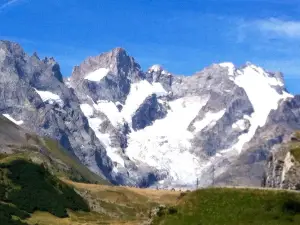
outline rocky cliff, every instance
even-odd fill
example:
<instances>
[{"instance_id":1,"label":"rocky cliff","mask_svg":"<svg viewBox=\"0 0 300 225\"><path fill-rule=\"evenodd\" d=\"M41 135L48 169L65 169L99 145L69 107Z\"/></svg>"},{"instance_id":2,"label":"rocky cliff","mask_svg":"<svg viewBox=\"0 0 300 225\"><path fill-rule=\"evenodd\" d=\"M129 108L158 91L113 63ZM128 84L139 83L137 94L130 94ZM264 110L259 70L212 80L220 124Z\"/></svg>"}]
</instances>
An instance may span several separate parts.
<instances>
[{"instance_id":1,"label":"rocky cliff","mask_svg":"<svg viewBox=\"0 0 300 225\"><path fill-rule=\"evenodd\" d=\"M296 133L291 136L290 142L280 146L273 152L272 152L267 161L266 172L263 181L263 186L266 187L278 188L283 189L300 190L300 157L299 159L300 153L300 133Z\"/></svg>"}]
</instances>

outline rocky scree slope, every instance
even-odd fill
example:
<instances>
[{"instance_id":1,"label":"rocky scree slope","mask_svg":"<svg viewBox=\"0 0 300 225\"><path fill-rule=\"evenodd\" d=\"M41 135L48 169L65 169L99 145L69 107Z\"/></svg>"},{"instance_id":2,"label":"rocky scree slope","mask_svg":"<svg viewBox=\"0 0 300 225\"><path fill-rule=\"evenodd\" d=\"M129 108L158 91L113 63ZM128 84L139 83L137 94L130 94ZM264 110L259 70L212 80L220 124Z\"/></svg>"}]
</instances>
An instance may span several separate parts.
<instances>
[{"instance_id":1,"label":"rocky scree slope","mask_svg":"<svg viewBox=\"0 0 300 225\"><path fill-rule=\"evenodd\" d=\"M144 73L134 58L128 55L124 49L118 48L95 57L90 57L74 68L72 76L63 81L58 64L52 59L40 60L35 53L33 56L26 55L19 45L8 42L1 42L0 46L1 106L2 114L8 115L22 126L56 139L85 165L94 172L105 177L114 183L144 187L163 187L194 188L198 178L200 187L216 184L260 185L264 170L263 165L273 147L286 140L294 128L291 121L293 114L286 116L284 106L290 111L295 98L285 90L282 74L268 72L261 68L250 63L238 68L230 63L213 64L192 76L176 76L155 64ZM275 121L280 118L280 123Z\"/></svg>"}]
</instances>

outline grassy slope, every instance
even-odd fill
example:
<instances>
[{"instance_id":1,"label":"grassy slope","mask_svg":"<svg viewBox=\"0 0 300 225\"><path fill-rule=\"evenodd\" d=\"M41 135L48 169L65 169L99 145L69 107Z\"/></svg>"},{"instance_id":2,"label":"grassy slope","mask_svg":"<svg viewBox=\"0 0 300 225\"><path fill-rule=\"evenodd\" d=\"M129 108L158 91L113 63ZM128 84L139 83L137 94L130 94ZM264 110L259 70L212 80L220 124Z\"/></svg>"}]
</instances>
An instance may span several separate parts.
<instances>
[{"instance_id":1,"label":"grassy slope","mask_svg":"<svg viewBox=\"0 0 300 225\"><path fill-rule=\"evenodd\" d=\"M94 211L93 213L75 212L69 211L70 218L64 219L60 219L47 213L36 212L28 221L29 223L33 225L37 223L41 225L54 225L58 224L69 225L75 225L88 224L92 225L101 224L132 224L140 225L143 221L147 221L149 218L149 213L153 208L162 204L171 206L176 203L179 194L178 192L150 190L148 189L143 189L124 187L119 187L102 185L78 183L65 180L64 181L76 188L84 197L89 203L90 208Z\"/></svg>"},{"instance_id":2,"label":"grassy slope","mask_svg":"<svg viewBox=\"0 0 300 225\"><path fill-rule=\"evenodd\" d=\"M217 188L215 189L205 189L190 193L180 200L179 204L175 207L160 211L160 216L156 217L154 224L167 225L222 225L239 225L277 225L300 224L300 196L298 193L292 192L268 190L242 189Z\"/></svg>"},{"instance_id":3,"label":"grassy slope","mask_svg":"<svg viewBox=\"0 0 300 225\"><path fill-rule=\"evenodd\" d=\"M71 179L97 183L106 183L101 178L91 172L82 165L56 142L50 139L42 138L26 133L16 126L0 118L0 142L4 148L3 141L9 140L9 148L13 149L18 154L7 155L0 152L0 225L22 225L26 224L35 225L78 225L115 224L140 225L149 219L150 210L161 204L168 205L167 209L161 209L153 221L153 225L186 225L199 225L203 224L224 225L228 224L233 225L237 224L248 225L273 225L300 224L300 196L294 192L276 191L270 190L236 189L223 188L215 189L205 189L187 194L178 201L180 193L174 192L109 186L96 184L77 183L67 180ZM291 147L291 152L300 163L300 142L292 142ZM41 166L32 163L31 160L40 164L45 165L46 169ZM87 205L77 193L87 200ZM42 148L45 150L42 154L38 151ZM73 186L77 190L75 192L69 185ZM57 179L56 176L62 178L63 182ZM88 206L93 211L88 213Z\"/></svg>"},{"instance_id":4,"label":"grassy slope","mask_svg":"<svg viewBox=\"0 0 300 225\"><path fill-rule=\"evenodd\" d=\"M256 189L234 189L226 188L204 189L182 195L178 192L121 187L94 184L78 183L64 179L61 181L51 175L42 167L23 160L3 158L0 162L0 185L0 191L5 187L5 192L0 192L0 221L9 220L6 224L21 225L22 221L12 220L8 215L14 215L30 225L83 225L116 224L139 225L148 220L151 210L161 204L168 206L160 211L153 221L153 225L211 225L233 225L237 224L248 225L277 225L300 224L300 195L296 192ZM87 206L76 193L80 194L86 201L92 212L88 212ZM7 207L8 203L14 204Z\"/></svg>"},{"instance_id":5,"label":"grassy slope","mask_svg":"<svg viewBox=\"0 0 300 225\"><path fill-rule=\"evenodd\" d=\"M1 225L17 224L21 224L23 223L17 220L28 218L30 213L37 211L43 211L48 212L58 217L68 217L67 209L89 211L89 207L82 197L75 192L74 189L49 173L44 167L23 159L11 159L5 158L0 161L0 217Z\"/></svg>"},{"instance_id":6,"label":"grassy slope","mask_svg":"<svg viewBox=\"0 0 300 225\"><path fill-rule=\"evenodd\" d=\"M109 184L109 182L103 179L99 176L95 174L88 169L77 160L77 159L64 149L61 146L57 141L52 140L48 138L45 138L41 141L51 154L54 157L60 160L71 168L67 177L73 180L82 181L92 183L105 184ZM82 178L83 179L76 179L76 175L77 175L80 174Z\"/></svg>"},{"instance_id":7,"label":"grassy slope","mask_svg":"<svg viewBox=\"0 0 300 225\"><path fill-rule=\"evenodd\" d=\"M4 117L0 115L0 158L4 156L4 153L13 153L19 155L16 157L23 157L27 159L31 158L35 160L35 162L40 163L44 162L47 166L50 171L56 175L66 177L73 180L84 182L105 184L109 184L107 181L92 172L83 165L72 155L67 151L56 141L49 138L41 138L34 134L29 133L20 127L16 125ZM44 151L40 152L41 148Z\"/></svg>"}]
</instances>

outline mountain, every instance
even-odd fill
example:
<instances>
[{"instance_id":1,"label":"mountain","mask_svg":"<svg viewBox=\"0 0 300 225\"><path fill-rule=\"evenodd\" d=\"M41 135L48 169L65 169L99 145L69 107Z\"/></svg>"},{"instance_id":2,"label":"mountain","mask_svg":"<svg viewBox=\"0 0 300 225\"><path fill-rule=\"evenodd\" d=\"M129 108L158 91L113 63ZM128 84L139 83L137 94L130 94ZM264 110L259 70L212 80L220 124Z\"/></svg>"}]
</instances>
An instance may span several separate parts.
<instances>
[{"instance_id":1,"label":"mountain","mask_svg":"<svg viewBox=\"0 0 300 225\"><path fill-rule=\"evenodd\" d=\"M65 149L93 172L115 184L143 187L174 188L194 188L197 182L199 186L220 185L260 185L264 175L265 164L268 156L278 144L288 141L289 136L300 126L294 111L299 111L300 106L298 102L299 97L290 95L285 88L282 74L269 72L258 66L248 63L241 67L237 67L230 63L213 64L192 76L178 76L169 72L159 65L154 65L144 72L134 58L121 48L117 48L97 56L88 58L79 65L74 67L71 77L63 79L58 63L52 58L39 59L37 54L28 56L19 45L8 41L0 41L0 113L6 116L19 125L40 135L57 140Z\"/></svg>"},{"instance_id":2,"label":"mountain","mask_svg":"<svg viewBox=\"0 0 300 225\"><path fill-rule=\"evenodd\" d=\"M90 183L110 184L108 182L89 170L67 151L56 141L46 137L40 137L33 133L25 130L14 123L12 118L7 119L5 116L0 115L0 154L0 159L7 160L26 160L43 166L48 169L51 174L69 179L75 181Z\"/></svg>"},{"instance_id":3,"label":"mountain","mask_svg":"<svg viewBox=\"0 0 300 225\"><path fill-rule=\"evenodd\" d=\"M92 171L97 173L103 177L108 177L112 166L112 162L106 155L105 150L90 128L87 120L81 111L79 101L75 94L64 84L61 72L59 66L53 58L46 58L42 60L35 54L28 56L18 44L6 41L0 41L0 97L1 101L0 106L0 112L12 120L26 129L41 136L50 137L60 142L63 147L75 156L85 165L89 165Z\"/></svg>"},{"instance_id":4,"label":"mountain","mask_svg":"<svg viewBox=\"0 0 300 225\"><path fill-rule=\"evenodd\" d=\"M202 186L210 185L212 181L212 168L215 167L215 177L225 176L225 183L230 179L226 177L226 172L230 167L243 152L248 152L243 146L253 140L259 128L264 126L271 111L278 109L280 102L293 97L285 89L281 73L269 73L258 67L249 63L238 69L232 63L215 64L190 77L176 76L168 72L158 65L154 65L143 74L140 73L140 68L133 59L120 49L114 50L96 57L91 57L75 68L70 80L70 84L74 89L77 96L81 96L81 107L97 137L101 140L106 142L107 153L115 163L115 169L120 173L128 171L128 177L125 172L121 178L130 184L138 184L141 174L148 174L152 169L153 177L148 180L148 185L154 184L160 187L194 187L198 178ZM262 169L257 179L251 183L260 185ZM118 95L127 97L116 98L114 93L124 93ZM270 148L259 151L266 155ZM264 140L256 144L264 144L268 140ZM122 88L125 83L129 88ZM109 124L110 129L104 129ZM100 79L93 79L94 76Z\"/></svg>"}]
</instances>

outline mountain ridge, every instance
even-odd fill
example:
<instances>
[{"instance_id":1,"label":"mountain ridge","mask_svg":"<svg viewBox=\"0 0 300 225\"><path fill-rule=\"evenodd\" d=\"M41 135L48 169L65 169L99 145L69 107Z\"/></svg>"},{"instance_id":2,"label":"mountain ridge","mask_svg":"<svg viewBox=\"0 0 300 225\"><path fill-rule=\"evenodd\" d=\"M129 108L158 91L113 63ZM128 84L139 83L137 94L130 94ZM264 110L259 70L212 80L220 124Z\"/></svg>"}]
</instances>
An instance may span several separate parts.
<instances>
[{"instance_id":1,"label":"mountain ridge","mask_svg":"<svg viewBox=\"0 0 300 225\"><path fill-rule=\"evenodd\" d=\"M115 184L143 187L180 188L194 188L197 180L201 186L208 186L216 182L230 182L234 177L225 174L229 172L234 174L232 165L239 164L243 171L242 157L246 158L245 166L254 169L257 163L262 164L275 145L281 143L285 138L274 141L271 132L264 128L279 129L269 116L273 116L285 106L291 108L288 104L295 98L286 91L282 74L268 72L259 67L249 63L237 69L232 63L213 64L192 76L175 76L156 64L143 73L139 64L123 49L118 48L94 57L90 57L74 68L72 76L63 80L57 63L52 59L39 61L37 55L30 58L21 48L16 46L8 51L5 43L0 42L0 73L2 94L0 98L3 102L0 106L0 113L9 115L17 121L23 121L22 126L31 128L39 134L49 136L59 141L61 145L73 154L89 169ZM255 181L251 180L246 172L240 185L249 182L258 186L263 176L263 168L259 167L253 176ZM284 128L278 136L287 136L294 128L287 123L282 123ZM253 152L259 152L263 156L254 158ZM260 133L266 135L265 139L261 139ZM269 146L259 147L270 141ZM283 121L291 119L284 116ZM23 94L17 94L16 90Z\"/></svg>"}]
</instances>

